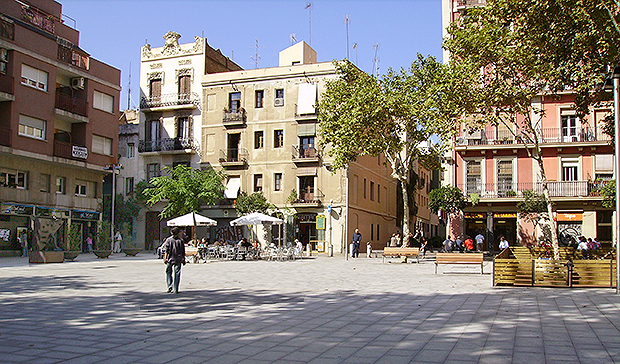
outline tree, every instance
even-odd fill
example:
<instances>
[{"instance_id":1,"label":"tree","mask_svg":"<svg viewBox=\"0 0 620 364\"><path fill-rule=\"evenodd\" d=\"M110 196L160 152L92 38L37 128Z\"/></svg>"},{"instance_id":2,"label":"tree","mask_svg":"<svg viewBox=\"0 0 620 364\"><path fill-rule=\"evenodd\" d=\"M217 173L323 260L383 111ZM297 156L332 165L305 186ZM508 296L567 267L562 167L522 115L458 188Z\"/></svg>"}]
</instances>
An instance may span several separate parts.
<instances>
[{"instance_id":1,"label":"tree","mask_svg":"<svg viewBox=\"0 0 620 364\"><path fill-rule=\"evenodd\" d=\"M439 157L454 132L454 121L461 113L455 100L461 83L458 79L451 79L445 67L432 57L425 58L419 54L409 70L402 69L398 71L391 70L380 78L364 73L347 60L335 63L339 77L328 82L318 106L320 126L319 142L323 148L329 147L328 154L334 158L333 164L334 168L343 168L362 155L375 156L383 154L392 169L392 177L398 181L402 189L403 205L403 236L408 236L411 205L416 202L409 199L409 191L414 190L417 177L414 173L416 162L431 170L439 167ZM434 135L437 139L437 143L428 142Z\"/></svg>"},{"instance_id":2,"label":"tree","mask_svg":"<svg viewBox=\"0 0 620 364\"><path fill-rule=\"evenodd\" d=\"M249 195L245 192L242 191L237 198L235 203L235 207L239 214L247 214L255 212L266 214L268 210L276 209L276 206L268 201L262 192L256 192Z\"/></svg>"},{"instance_id":3,"label":"tree","mask_svg":"<svg viewBox=\"0 0 620 364\"><path fill-rule=\"evenodd\" d=\"M143 192L148 204L153 205L162 201L167 201L167 205L163 209L160 214L161 219L177 215L185 214L191 212L199 212L201 204L211 205L215 205L217 201L223 197L223 192L225 188L223 181L225 177L222 172L218 172L212 169L202 170L195 169L182 165L178 165L173 168L165 168L168 175L152 178L149 182L151 186L145 188Z\"/></svg>"},{"instance_id":4,"label":"tree","mask_svg":"<svg viewBox=\"0 0 620 364\"><path fill-rule=\"evenodd\" d=\"M548 211L547 201L543 195L539 194L532 190L523 191L523 199L517 203L516 207L522 218L531 223L536 227L541 221L547 222L551 219Z\"/></svg>"},{"instance_id":5,"label":"tree","mask_svg":"<svg viewBox=\"0 0 620 364\"><path fill-rule=\"evenodd\" d=\"M444 46L451 54L452 68L459 68L470 82L463 109L468 110L464 118L469 129L481 128L485 125L503 125L514 134L515 139L524 143L528 154L539 166L542 190L549 216L554 215L540 145L540 124L546 113L532 102L534 98L546 95L556 95L569 89L575 96L575 109L580 117L585 115L593 105L604 98L602 87L608 74L608 66L617 64L620 41L617 30L618 12L613 13L607 10L617 8L611 0L591 2L579 0L487 0L487 6L469 9L467 15L450 25ZM557 231L554 220L549 218L555 260L559 258Z\"/></svg>"},{"instance_id":6,"label":"tree","mask_svg":"<svg viewBox=\"0 0 620 364\"><path fill-rule=\"evenodd\" d=\"M132 222L133 218L137 216L141 208L137 199L132 196L125 197L123 194L117 194L115 199L114 220L114 227L115 231L121 230L123 224L129 222L130 226L133 226ZM103 202L103 219L109 221L111 218L110 214L111 206L111 196L106 196Z\"/></svg>"},{"instance_id":7,"label":"tree","mask_svg":"<svg viewBox=\"0 0 620 364\"><path fill-rule=\"evenodd\" d=\"M432 190L429 194L429 208L433 213L437 214L441 211L445 212L448 223L450 223L450 216L463 210L467 206L467 202L462 191L457 186L442 186Z\"/></svg>"}]
</instances>

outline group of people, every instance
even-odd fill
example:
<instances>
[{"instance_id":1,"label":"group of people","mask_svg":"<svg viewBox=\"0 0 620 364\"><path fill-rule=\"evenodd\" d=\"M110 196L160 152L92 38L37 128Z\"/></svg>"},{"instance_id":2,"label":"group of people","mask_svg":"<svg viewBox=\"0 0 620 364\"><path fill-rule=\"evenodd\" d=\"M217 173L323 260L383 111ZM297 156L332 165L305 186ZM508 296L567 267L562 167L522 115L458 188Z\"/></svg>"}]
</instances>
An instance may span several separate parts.
<instances>
[{"instance_id":1,"label":"group of people","mask_svg":"<svg viewBox=\"0 0 620 364\"><path fill-rule=\"evenodd\" d=\"M482 252L484 249L485 238L482 233L478 233L473 240L470 236L460 237L454 238L454 236L449 236L443 243L442 252L468 252L475 251ZM499 248L502 250L510 246L505 237L501 235Z\"/></svg>"},{"instance_id":2,"label":"group of people","mask_svg":"<svg viewBox=\"0 0 620 364\"><path fill-rule=\"evenodd\" d=\"M576 247L577 250L581 251L583 260L584 259L589 259L589 251L591 250L595 250L601 247L601 244L595 239L591 238L587 238L587 240L584 236L580 236L579 238L579 242ZM574 242L573 244L569 244L569 246L573 245L574 247ZM571 243L574 239L574 237L571 241Z\"/></svg>"},{"instance_id":3,"label":"group of people","mask_svg":"<svg viewBox=\"0 0 620 364\"><path fill-rule=\"evenodd\" d=\"M421 230L417 230L415 236L413 233L409 233L406 243L406 247L415 247L419 246L420 250L420 255L425 256L425 251L426 253L428 243ZM351 256L355 258L359 257L359 252L362 236L358 229L356 228L352 236L351 245ZM400 234L397 232L391 236L387 246L393 247L402 246L401 241ZM367 241L366 248L367 257L371 259L372 251L372 243Z\"/></svg>"}]
</instances>

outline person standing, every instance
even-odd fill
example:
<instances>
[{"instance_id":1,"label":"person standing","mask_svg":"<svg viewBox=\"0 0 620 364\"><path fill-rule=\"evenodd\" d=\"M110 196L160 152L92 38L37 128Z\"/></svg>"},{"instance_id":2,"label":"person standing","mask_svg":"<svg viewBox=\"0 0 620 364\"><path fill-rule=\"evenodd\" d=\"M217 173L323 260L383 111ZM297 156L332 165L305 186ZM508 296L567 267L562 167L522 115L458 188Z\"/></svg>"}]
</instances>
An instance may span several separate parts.
<instances>
[{"instance_id":1,"label":"person standing","mask_svg":"<svg viewBox=\"0 0 620 364\"><path fill-rule=\"evenodd\" d=\"M21 234L18 237L18 239L22 249L22 257L27 257L28 255L28 237L27 232L26 230L22 230Z\"/></svg>"},{"instance_id":2,"label":"person standing","mask_svg":"<svg viewBox=\"0 0 620 364\"><path fill-rule=\"evenodd\" d=\"M479 233L479 234L475 236L476 246L476 248L478 252L482 252L483 251L485 238L482 234L483 233Z\"/></svg>"},{"instance_id":3,"label":"person standing","mask_svg":"<svg viewBox=\"0 0 620 364\"><path fill-rule=\"evenodd\" d=\"M352 242L353 246L352 255L353 258L359 257L359 249L362 236L358 229L356 228L354 233L352 237Z\"/></svg>"},{"instance_id":4,"label":"person standing","mask_svg":"<svg viewBox=\"0 0 620 364\"><path fill-rule=\"evenodd\" d=\"M179 227L173 227L171 230L171 236L167 238L163 245L164 255L164 264L166 264L166 276L167 292L177 294L179 290L181 271L181 265L186 264L185 257L185 246L180 236L182 231Z\"/></svg>"},{"instance_id":5,"label":"person standing","mask_svg":"<svg viewBox=\"0 0 620 364\"><path fill-rule=\"evenodd\" d=\"M501 250L505 249L509 247L509 243L508 242L505 238L504 236L501 236L499 245L499 249Z\"/></svg>"},{"instance_id":6,"label":"person standing","mask_svg":"<svg viewBox=\"0 0 620 364\"><path fill-rule=\"evenodd\" d=\"M120 253L121 251L121 245L123 238L119 230L116 234L115 237L115 242L113 252L116 253Z\"/></svg>"},{"instance_id":7,"label":"person standing","mask_svg":"<svg viewBox=\"0 0 620 364\"><path fill-rule=\"evenodd\" d=\"M88 234L86 240L87 247L88 251L88 253L91 253L93 250L93 242L92 238L90 234Z\"/></svg>"}]
</instances>

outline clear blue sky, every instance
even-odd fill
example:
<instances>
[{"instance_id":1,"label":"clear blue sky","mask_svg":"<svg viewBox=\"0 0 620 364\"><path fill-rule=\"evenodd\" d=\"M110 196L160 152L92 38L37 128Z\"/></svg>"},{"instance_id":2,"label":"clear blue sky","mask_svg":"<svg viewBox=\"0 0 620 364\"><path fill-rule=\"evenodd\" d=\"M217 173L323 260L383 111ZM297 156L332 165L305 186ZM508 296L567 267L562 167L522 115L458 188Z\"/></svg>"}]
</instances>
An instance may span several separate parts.
<instances>
[{"instance_id":1,"label":"clear blue sky","mask_svg":"<svg viewBox=\"0 0 620 364\"><path fill-rule=\"evenodd\" d=\"M291 45L291 33L298 41L305 40L317 51L319 62L345 58L347 54L347 33L344 17L349 16L349 58L365 71L373 72L374 45L378 43L379 73L384 73L390 68L408 67L418 53L434 56L441 60L441 0L282 0L276 1L244 0L58 0L63 6L63 14L75 19L75 28L80 31L80 46L93 57L120 69L122 73L121 111L127 108L127 91L131 63L131 95L133 108L138 104L140 50L147 40L153 48L163 46L163 35L171 30L181 34L180 44L193 42L194 36L205 36L212 47L218 49L245 69L255 69L255 44L258 39L259 68L278 66L278 52ZM73 20L67 20L68 26L74 26ZM307 3L312 3L311 9L306 9ZM353 49L353 43L357 43L357 50Z\"/></svg>"}]
</instances>

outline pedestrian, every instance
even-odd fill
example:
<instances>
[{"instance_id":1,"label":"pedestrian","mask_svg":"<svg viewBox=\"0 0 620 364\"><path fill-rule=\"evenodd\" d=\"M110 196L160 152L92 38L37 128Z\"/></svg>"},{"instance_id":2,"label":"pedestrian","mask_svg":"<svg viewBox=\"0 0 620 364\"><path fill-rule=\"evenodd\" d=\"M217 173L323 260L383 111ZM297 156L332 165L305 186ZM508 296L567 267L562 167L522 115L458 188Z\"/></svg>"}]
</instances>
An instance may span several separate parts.
<instances>
[{"instance_id":1,"label":"pedestrian","mask_svg":"<svg viewBox=\"0 0 620 364\"><path fill-rule=\"evenodd\" d=\"M371 242L367 242L366 248L367 250L367 258L371 258L372 251L372 247Z\"/></svg>"},{"instance_id":2,"label":"pedestrian","mask_svg":"<svg viewBox=\"0 0 620 364\"><path fill-rule=\"evenodd\" d=\"M166 276L167 292L177 294L179 290L181 271L181 265L186 264L185 255L185 246L183 241L181 238L181 234L182 230L178 227L173 227L171 230L171 236L167 238L164 244L164 262L166 265Z\"/></svg>"},{"instance_id":3,"label":"pedestrian","mask_svg":"<svg viewBox=\"0 0 620 364\"><path fill-rule=\"evenodd\" d=\"M464 242L464 244L465 250L469 252L473 251L474 247L474 245L473 240L469 237L467 237Z\"/></svg>"},{"instance_id":4,"label":"pedestrian","mask_svg":"<svg viewBox=\"0 0 620 364\"><path fill-rule=\"evenodd\" d=\"M353 246L352 255L353 258L359 257L359 252L360 244L362 237L361 232L360 234L359 229L356 228L354 233L352 237L352 242Z\"/></svg>"},{"instance_id":5,"label":"pedestrian","mask_svg":"<svg viewBox=\"0 0 620 364\"><path fill-rule=\"evenodd\" d=\"M444 249L443 247L444 252L452 252L453 249L455 244L450 235L449 237L444 240L443 245Z\"/></svg>"},{"instance_id":6,"label":"pedestrian","mask_svg":"<svg viewBox=\"0 0 620 364\"><path fill-rule=\"evenodd\" d=\"M508 242L505 238L504 236L501 236L499 245L499 249L501 250L505 249L509 247L509 243Z\"/></svg>"},{"instance_id":7,"label":"pedestrian","mask_svg":"<svg viewBox=\"0 0 620 364\"><path fill-rule=\"evenodd\" d=\"M121 231L117 231L116 236L115 234L115 239L113 252L116 253L120 253L121 251L121 245L123 238L120 232Z\"/></svg>"},{"instance_id":8,"label":"pedestrian","mask_svg":"<svg viewBox=\"0 0 620 364\"><path fill-rule=\"evenodd\" d=\"M455 242L456 249L459 251L463 251L463 240L462 236L458 236L454 242Z\"/></svg>"},{"instance_id":9,"label":"pedestrian","mask_svg":"<svg viewBox=\"0 0 620 364\"><path fill-rule=\"evenodd\" d=\"M585 237L581 236L579 239L580 241L578 245L577 250L580 250L582 253L582 258L585 259L589 259L589 248L587 240L586 241Z\"/></svg>"},{"instance_id":10,"label":"pedestrian","mask_svg":"<svg viewBox=\"0 0 620 364\"><path fill-rule=\"evenodd\" d=\"M483 251L485 238L480 231L475 237L476 245L476 249L478 252L482 252Z\"/></svg>"},{"instance_id":11,"label":"pedestrian","mask_svg":"<svg viewBox=\"0 0 620 364\"><path fill-rule=\"evenodd\" d=\"M427 241L422 235L420 242L420 249L419 251L423 258L425 257L425 253L427 248Z\"/></svg>"},{"instance_id":12,"label":"pedestrian","mask_svg":"<svg viewBox=\"0 0 620 364\"><path fill-rule=\"evenodd\" d=\"M88 234L86 238L86 242L88 251L90 254L93 250L93 242L92 238L90 234Z\"/></svg>"},{"instance_id":13,"label":"pedestrian","mask_svg":"<svg viewBox=\"0 0 620 364\"><path fill-rule=\"evenodd\" d=\"M18 242L19 242L22 249L22 257L27 257L28 255L28 239L27 230L23 229L18 237Z\"/></svg>"}]
</instances>

